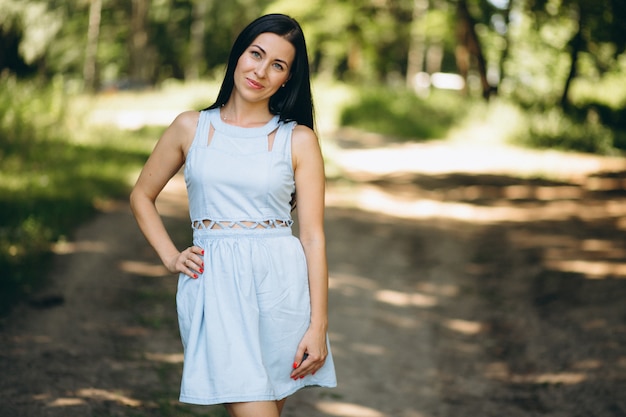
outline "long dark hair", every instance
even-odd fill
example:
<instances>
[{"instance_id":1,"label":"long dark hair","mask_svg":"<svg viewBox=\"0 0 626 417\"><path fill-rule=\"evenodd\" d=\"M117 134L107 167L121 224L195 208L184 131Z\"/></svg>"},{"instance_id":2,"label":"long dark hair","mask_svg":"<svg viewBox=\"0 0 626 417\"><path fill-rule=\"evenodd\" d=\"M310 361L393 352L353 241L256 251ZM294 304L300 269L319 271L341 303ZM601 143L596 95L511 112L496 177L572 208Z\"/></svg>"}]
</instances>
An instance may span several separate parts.
<instances>
[{"instance_id":1,"label":"long dark hair","mask_svg":"<svg viewBox=\"0 0 626 417\"><path fill-rule=\"evenodd\" d=\"M281 14L269 14L258 18L248 25L239 35L235 41L229 55L226 71L216 102L206 109L213 109L222 106L229 100L234 86L234 74L239 58L258 36L263 33L274 33L289 41L294 46L295 55L291 70L289 81L270 98L269 105L270 112L279 116L281 121L295 121L299 124L305 125L314 130L314 109L311 91L308 55L304 35L299 23L291 17Z\"/></svg>"}]
</instances>

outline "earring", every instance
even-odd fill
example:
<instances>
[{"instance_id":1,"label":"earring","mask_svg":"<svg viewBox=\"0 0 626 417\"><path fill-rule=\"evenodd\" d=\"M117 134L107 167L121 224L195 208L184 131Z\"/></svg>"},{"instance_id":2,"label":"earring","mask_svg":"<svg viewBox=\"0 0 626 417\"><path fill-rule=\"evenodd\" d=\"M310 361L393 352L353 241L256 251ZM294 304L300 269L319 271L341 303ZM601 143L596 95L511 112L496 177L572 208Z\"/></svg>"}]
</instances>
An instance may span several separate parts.
<instances>
[{"instance_id":1,"label":"earring","mask_svg":"<svg viewBox=\"0 0 626 417\"><path fill-rule=\"evenodd\" d=\"M282 85L283 89L286 85L286 83L283 83Z\"/></svg>"}]
</instances>

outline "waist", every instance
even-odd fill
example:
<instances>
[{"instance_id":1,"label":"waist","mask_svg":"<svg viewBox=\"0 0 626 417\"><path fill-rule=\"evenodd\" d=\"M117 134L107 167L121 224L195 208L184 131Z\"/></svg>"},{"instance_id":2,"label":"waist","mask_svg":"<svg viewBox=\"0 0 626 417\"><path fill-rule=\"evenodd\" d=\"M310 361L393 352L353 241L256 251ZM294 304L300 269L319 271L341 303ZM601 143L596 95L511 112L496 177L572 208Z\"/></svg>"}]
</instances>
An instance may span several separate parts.
<instances>
[{"instance_id":1,"label":"waist","mask_svg":"<svg viewBox=\"0 0 626 417\"><path fill-rule=\"evenodd\" d=\"M259 221L220 221L206 219L202 220L194 220L191 225L193 231L194 237L203 236L215 236L215 237L228 235L245 236L257 236L262 237L291 235L293 220L281 220L275 219Z\"/></svg>"},{"instance_id":2,"label":"waist","mask_svg":"<svg viewBox=\"0 0 626 417\"><path fill-rule=\"evenodd\" d=\"M202 220L196 220L192 221L192 229L197 230L201 230L210 229L214 230L233 229L244 229L248 230L257 229L264 229L289 228L293 224L293 220L289 219L285 220L279 219L270 219L258 221L254 221L222 220L217 220L206 219Z\"/></svg>"},{"instance_id":3,"label":"waist","mask_svg":"<svg viewBox=\"0 0 626 417\"><path fill-rule=\"evenodd\" d=\"M257 238L261 239L277 237L293 236L292 227L280 227L282 228L266 229L246 229L240 228L234 229L193 229L193 239L196 240L219 239L228 238Z\"/></svg>"}]
</instances>

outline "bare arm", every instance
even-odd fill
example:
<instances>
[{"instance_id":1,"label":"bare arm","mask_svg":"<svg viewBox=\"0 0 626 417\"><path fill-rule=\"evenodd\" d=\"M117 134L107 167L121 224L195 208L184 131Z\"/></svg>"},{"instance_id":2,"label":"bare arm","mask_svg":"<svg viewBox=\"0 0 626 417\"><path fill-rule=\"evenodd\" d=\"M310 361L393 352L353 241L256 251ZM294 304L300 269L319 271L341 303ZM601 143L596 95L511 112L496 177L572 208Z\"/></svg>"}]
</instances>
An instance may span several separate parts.
<instances>
[{"instance_id":1,"label":"bare arm","mask_svg":"<svg viewBox=\"0 0 626 417\"><path fill-rule=\"evenodd\" d=\"M187 249L183 252L179 252L168 233L158 212L155 203L158 196L168 182L184 164L185 156L194 136L199 114L195 112L185 112L178 116L171 125L167 128L158 142L146 163L130 195L131 208L141 231L157 253L163 263L171 273L182 272L192 277L202 268L201 248L192 247Z\"/></svg>"},{"instance_id":2,"label":"bare arm","mask_svg":"<svg viewBox=\"0 0 626 417\"><path fill-rule=\"evenodd\" d=\"M300 236L307 262L309 283L311 299L311 320L310 327L299 345L295 361L300 364L305 351L309 356L302 366L292 372L292 377L298 377L314 372L323 365L327 355L326 336L328 325L328 274L324 225L324 212L325 178L323 161L317 137L311 129L303 126L297 126L292 135L293 142L292 146L295 169L295 178L297 193L297 201Z\"/></svg>"}]
</instances>

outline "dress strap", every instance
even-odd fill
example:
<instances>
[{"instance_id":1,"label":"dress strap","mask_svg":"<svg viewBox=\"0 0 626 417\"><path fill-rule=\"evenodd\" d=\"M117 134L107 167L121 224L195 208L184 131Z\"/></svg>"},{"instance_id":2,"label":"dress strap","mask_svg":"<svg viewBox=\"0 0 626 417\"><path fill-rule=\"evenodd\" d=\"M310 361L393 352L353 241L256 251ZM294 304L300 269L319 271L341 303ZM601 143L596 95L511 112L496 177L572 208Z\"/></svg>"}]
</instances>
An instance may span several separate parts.
<instances>
[{"instance_id":1,"label":"dress strap","mask_svg":"<svg viewBox=\"0 0 626 417\"><path fill-rule=\"evenodd\" d=\"M291 139L293 130L297 124L295 121L280 123L275 136L272 151L280 152L290 159L291 159Z\"/></svg>"},{"instance_id":2,"label":"dress strap","mask_svg":"<svg viewBox=\"0 0 626 417\"><path fill-rule=\"evenodd\" d=\"M200 113L198 122L194 138L191 146L207 146L208 140L209 131L211 123L210 119L209 110L201 110Z\"/></svg>"}]
</instances>

